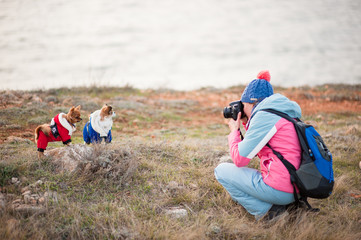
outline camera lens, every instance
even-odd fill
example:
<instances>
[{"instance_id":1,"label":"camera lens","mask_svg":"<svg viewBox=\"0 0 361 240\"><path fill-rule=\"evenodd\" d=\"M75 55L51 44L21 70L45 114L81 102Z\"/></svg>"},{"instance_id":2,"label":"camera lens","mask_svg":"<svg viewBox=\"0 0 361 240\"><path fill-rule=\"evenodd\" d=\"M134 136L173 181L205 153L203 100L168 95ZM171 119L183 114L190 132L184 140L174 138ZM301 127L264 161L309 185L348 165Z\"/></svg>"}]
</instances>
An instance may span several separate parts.
<instances>
[{"instance_id":1,"label":"camera lens","mask_svg":"<svg viewBox=\"0 0 361 240\"><path fill-rule=\"evenodd\" d=\"M232 118L232 111L231 107L225 107L223 111L224 118Z\"/></svg>"}]
</instances>

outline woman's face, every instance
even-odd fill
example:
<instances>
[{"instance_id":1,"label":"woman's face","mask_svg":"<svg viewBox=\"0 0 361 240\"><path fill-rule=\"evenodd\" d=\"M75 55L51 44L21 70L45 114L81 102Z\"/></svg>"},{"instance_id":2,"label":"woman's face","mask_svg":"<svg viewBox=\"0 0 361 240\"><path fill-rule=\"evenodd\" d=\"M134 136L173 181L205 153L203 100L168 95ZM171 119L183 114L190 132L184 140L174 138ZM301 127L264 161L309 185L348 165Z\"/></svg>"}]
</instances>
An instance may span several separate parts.
<instances>
[{"instance_id":1,"label":"woman's face","mask_svg":"<svg viewBox=\"0 0 361 240\"><path fill-rule=\"evenodd\" d=\"M244 104L244 108L243 110L248 118L249 119L251 115L252 110L254 106L254 104L252 103L242 103Z\"/></svg>"}]
</instances>

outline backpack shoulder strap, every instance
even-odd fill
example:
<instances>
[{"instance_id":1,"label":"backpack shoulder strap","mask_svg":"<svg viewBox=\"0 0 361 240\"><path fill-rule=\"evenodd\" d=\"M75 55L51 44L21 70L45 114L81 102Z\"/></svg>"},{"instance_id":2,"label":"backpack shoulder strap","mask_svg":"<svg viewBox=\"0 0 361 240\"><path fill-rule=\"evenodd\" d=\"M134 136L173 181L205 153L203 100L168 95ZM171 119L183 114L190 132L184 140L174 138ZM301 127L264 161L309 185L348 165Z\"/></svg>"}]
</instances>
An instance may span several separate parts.
<instances>
[{"instance_id":1,"label":"backpack shoulder strap","mask_svg":"<svg viewBox=\"0 0 361 240\"><path fill-rule=\"evenodd\" d=\"M261 109L260 111L264 111L272 113L277 115L283 118L284 118L289 121L293 123L296 123L296 121L291 117L287 114L277 110L269 108L265 109Z\"/></svg>"}]
</instances>

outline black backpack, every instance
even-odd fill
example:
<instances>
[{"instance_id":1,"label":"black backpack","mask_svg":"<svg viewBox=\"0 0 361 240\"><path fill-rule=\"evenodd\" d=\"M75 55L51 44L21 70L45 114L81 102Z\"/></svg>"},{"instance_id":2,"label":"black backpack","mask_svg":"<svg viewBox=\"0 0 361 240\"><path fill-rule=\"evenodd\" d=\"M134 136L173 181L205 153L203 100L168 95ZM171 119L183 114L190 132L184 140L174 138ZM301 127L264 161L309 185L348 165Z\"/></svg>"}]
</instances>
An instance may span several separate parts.
<instances>
[{"instance_id":1,"label":"black backpack","mask_svg":"<svg viewBox=\"0 0 361 240\"><path fill-rule=\"evenodd\" d=\"M313 211L318 211L320 209L312 208L308 202L307 197L319 199L328 198L331 194L333 189L334 183L332 163L332 156L322 139L322 138L312 125L307 124L298 119L296 120L284 113L273 109L262 109L262 111L270 112L288 120L293 123L297 133L301 147L302 152L301 157L301 164L298 170L278 152L276 151L267 143L267 146L272 149L273 153L280 159L290 173L290 179L294 189L295 204L299 207L302 206L302 202L307 205L308 210ZM298 188L300 197L298 197L295 186Z\"/></svg>"}]
</instances>

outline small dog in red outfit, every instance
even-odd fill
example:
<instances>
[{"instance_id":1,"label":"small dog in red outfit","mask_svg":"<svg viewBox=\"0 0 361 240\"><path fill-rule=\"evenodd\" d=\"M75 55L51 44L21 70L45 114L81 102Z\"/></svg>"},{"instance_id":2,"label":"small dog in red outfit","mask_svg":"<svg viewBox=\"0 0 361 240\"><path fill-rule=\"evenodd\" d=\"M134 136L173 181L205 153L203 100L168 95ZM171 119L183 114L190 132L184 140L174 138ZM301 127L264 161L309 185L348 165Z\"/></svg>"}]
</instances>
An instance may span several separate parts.
<instances>
[{"instance_id":1,"label":"small dog in red outfit","mask_svg":"<svg viewBox=\"0 0 361 240\"><path fill-rule=\"evenodd\" d=\"M58 114L52 119L51 124L45 124L38 126L35 130L35 141L37 145L38 149L38 158L42 158L44 156L44 152L49 142L62 141L64 145L70 145L71 141L71 135L76 129L74 124L82 120L81 117L80 110L81 106L80 105L76 107L72 107L67 114L63 113Z\"/></svg>"}]
</instances>

